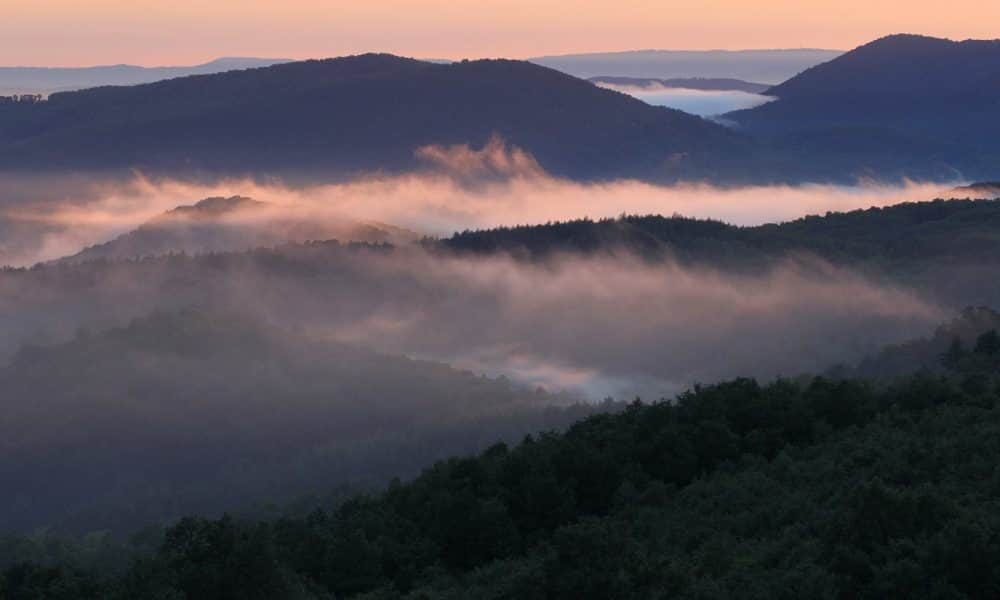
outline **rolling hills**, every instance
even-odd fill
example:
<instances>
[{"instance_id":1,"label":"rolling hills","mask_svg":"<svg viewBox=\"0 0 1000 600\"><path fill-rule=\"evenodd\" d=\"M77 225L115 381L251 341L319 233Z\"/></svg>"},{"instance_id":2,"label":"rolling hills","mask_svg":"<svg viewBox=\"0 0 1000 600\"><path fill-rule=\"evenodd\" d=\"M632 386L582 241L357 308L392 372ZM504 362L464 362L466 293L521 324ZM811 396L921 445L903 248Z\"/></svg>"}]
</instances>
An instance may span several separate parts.
<instances>
[{"instance_id":1,"label":"rolling hills","mask_svg":"<svg viewBox=\"0 0 1000 600\"><path fill-rule=\"evenodd\" d=\"M46 102L0 105L0 163L5 171L63 169L108 171L135 169L168 174L212 174L327 178L373 172L395 172L427 166L415 153L424 146L483 145L496 136L530 153L546 170L556 175L584 179L636 177L658 180L748 175L752 141L717 125L678 111L652 106L561 73L526 62L493 60L438 64L386 55L369 55L282 64L269 67L182 78L129 87L109 87L55 94Z\"/></svg>"},{"instance_id":2,"label":"rolling hills","mask_svg":"<svg viewBox=\"0 0 1000 600\"><path fill-rule=\"evenodd\" d=\"M537 64L505 60L478 60L441 64L380 54L298 62L181 78L128 87L107 87L53 94L47 102L0 103L0 172L64 170L125 173L135 170L169 176L200 177L247 176L305 182L429 169L422 147L483 148L494 138L525 151L552 175L586 181L634 178L657 182L692 180L720 183L927 179L943 181L995 178L1000 155L997 74L1000 70L1000 42L974 40L959 42L899 34L881 39L817 65L765 91L779 100L724 116L731 129L675 110L654 106ZM700 79L684 85L718 88L746 85ZM635 73L600 72L592 76L637 77ZM713 73L692 73L696 77L714 77Z\"/></svg>"},{"instance_id":3,"label":"rolling hills","mask_svg":"<svg viewBox=\"0 0 1000 600\"><path fill-rule=\"evenodd\" d=\"M175 311L155 311L124 326L100 331L82 330L71 340L61 344L25 346L0 371L0 394L4 399L4 453L0 460L0 476L11 491L0 500L0 529L27 532L46 525L73 531L107 529L123 534L185 513L245 509L265 500L280 500L345 485L377 485L454 451L483 447L502 437L517 438L538 429L564 425L597 407L568 408L569 397L522 388L505 379L488 379L438 363L381 354L264 323L233 308L228 312L188 308Z\"/></svg>"}]
</instances>

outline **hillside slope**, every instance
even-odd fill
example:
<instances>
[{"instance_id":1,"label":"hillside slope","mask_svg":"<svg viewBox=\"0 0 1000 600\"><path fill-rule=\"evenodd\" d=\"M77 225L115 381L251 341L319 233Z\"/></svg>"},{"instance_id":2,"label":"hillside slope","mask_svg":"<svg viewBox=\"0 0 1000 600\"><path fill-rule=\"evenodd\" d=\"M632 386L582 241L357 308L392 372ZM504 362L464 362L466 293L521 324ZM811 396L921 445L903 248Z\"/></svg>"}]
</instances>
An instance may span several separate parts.
<instances>
[{"instance_id":1,"label":"hillside slope","mask_svg":"<svg viewBox=\"0 0 1000 600\"><path fill-rule=\"evenodd\" d=\"M0 461L0 477L11 492L0 498L0 530L28 531L45 525L75 530L111 529L121 534L186 513L244 509L256 502L291 498L302 493L360 482L368 486L410 472L447 453L481 447L500 438L515 439L538 428L557 427L581 415L581 411L563 412L554 405L567 403L567 397L523 389L504 379L488 379L438 363L382 354L274 327L241 314L191 308L170 312L154 312L127 325L93 333L83 330L70 342L44 346L25 346L0 372L3 418L0 427L5 449Z\"/></svg>"},{"instance_id":2,"label":"hillside slope","mask_svg":"<svg viewBox=\"0 0 1000 600\"><path fill-rule=\"evenodd\" d=\"M112 258L135 258L185 252L191 254L232 251L278 246L285 243L335 239L342 242L383 243L401 244L416 240L419 236L414 232L381 223L368 223L326 216L322 219L313 218L308 212L299 213L288 207L281 208L268 203L241 196L206 198L192 205L179 206L156 217L134 229L106 242L88 247L77 253L59 260L65 262Z\"/></svg>"},{"instance_id":3,"label":"hillside slope","mask_svg":"<svg viewBox=\"0 0 1000 600\"><path fill-rule=\"evenodd\" d=\"M260 520L185 518L165 531L123 575L111 570L84 569L59 554L46 563L41 543L21 543L21 556L41 556L34 565L16 564L5 571L9 589L26 597L67 590L82 598L183 597L270 597L390 599L455 598L643 599L648 598L880 598L884 597L995 598L1000 590L1000 523L997 495L1000 424L1000 343L980 344L942 375L917 374L886 387L861 380L814 378L801 382L740 379L692 389L671 402L635 403L622 412L589 417L562 434L542 433L512 447L498 443L479 455L454 457L431 466L415 480L308 515ZM84 550L74 555L85 562L96 560ZM997 339L995 329L979 339Z\"/></svg>"},{"instance_id":4,"label":"hillside slope","mask_svg":"<svg viewBox=\"0 0 1000 600\"><path fill-rule=\"evenodd\" d=\"M0 162L5 170L67 168L106 169L137 168L156 172L329 177L375 171L399 171L424 166L415 151L428 145L485 145L493 135L532 154L545 169L557 175L584 179L629 176L666 180L745 172L750 141L737 133L682 112L652 106L543 67L524 62L499 60L436 64L392 56L371 54L344 58L283 64L264 68L182 78L126 88L109 87L53 95L47 103L0 105Z\"/></svg>"},{"instance_id":5,"label":"hillside slope","mask_svg":"<svg viewBox=\"0 0 1000 600\"><path fill-rule=\"evenodd\" d=\"M788 222L751 227L737 227L720 222L677 217L633 216L597 221L581 220L541 225L461 232L437 244L445 251L476 254L508 253L531 260L566 253L581 254L632 253L651 260L675 259L682 263L726 271L755 272L772 267L779 260L808 256L918 288L936 298L956 306L1000 304L1000 285L994 284L1000 271L1000 200L937 200L930 202L906 203L893 206L811 216Z\"/></svg>"},{"instance_id":6,"label":"hillside slope","mask_svg":"<svg viewBox=\"0 0 1000 600\"><path fill-rule=\"evenodd\" d=\"M961 42L911 35L894 35L871 42L831 61L816 66L765 92L780 99L756 108L726 115L751 133L781 138L786 148L833 167L875 172L885 168L916 177L953 177L958 173L974 179L995 175L1000 146L1000 40L970 40Z\"/></svg>"},{"instance_id":7,"label":"hillside slope","mask_svg":"<svg viewBox=\"0 0 1000 600\"><path fill-rule=\"evenodd\" d=\"M125 64L85 67L0 67L0 95L13 94L42 94L109 85L135 85L173 78L199 74L208 74L240 69L255 68L289 61L284 59L245 58L240 57L224 57L203 64L188 66L146 67Z\"/></svg>"}]
</instances>

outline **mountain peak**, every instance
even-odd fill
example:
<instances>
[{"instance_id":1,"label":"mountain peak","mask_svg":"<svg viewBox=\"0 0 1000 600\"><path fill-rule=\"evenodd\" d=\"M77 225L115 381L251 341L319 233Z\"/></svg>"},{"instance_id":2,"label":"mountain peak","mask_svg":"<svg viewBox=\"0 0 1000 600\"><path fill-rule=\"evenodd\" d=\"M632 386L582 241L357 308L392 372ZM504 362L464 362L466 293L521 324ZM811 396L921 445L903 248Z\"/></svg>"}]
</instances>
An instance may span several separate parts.
<instances>
[{"instance_id":1,"label":"mountain peak","mask_svg":"<svg viewBox=\"0 0 1000 600\"><path fill-rule=\"evenodd\" d=\"M913 45L936 46L938 47L956 43L948 39L929 36L918 34L902 33L898 33L881 37L860 47L908 44Z\"/></svg>"}]
</instances>

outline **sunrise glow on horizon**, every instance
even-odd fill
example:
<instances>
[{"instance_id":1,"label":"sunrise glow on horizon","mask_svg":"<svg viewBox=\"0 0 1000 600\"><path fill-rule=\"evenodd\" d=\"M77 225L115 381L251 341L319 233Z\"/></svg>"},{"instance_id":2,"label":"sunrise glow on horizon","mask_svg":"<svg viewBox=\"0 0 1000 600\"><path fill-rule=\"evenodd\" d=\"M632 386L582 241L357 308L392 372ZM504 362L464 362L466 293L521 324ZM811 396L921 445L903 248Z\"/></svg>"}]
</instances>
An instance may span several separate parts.
<instances>
[{"instance_id":1,"label":"sunrise glow on horizon","mask_svg":"<svg viewBox=\"0 0 1000 600\"><path fill-rule=\"evenodd\" d=\"M974 0L954 0L945 12L937 2L838 0L771 0L755 2L716 0L697 2L627 0L611 3L580 0L569 10L564 2L519 0L466 2L390 0L375 3L296 0L281 3L258 0L236 0L155 2L115 0L41 0L2 7L0 20L0 65L75 66L124 63L155 65L193 64L221 56L261 56L300 59L379 51L426 58L527 57L556 54L651 49L685 50L775 48L821 48L846 50L887 34L906 32L956 39L991 39L999 36L1000 4Z\"/></svg>"}]
</instances>

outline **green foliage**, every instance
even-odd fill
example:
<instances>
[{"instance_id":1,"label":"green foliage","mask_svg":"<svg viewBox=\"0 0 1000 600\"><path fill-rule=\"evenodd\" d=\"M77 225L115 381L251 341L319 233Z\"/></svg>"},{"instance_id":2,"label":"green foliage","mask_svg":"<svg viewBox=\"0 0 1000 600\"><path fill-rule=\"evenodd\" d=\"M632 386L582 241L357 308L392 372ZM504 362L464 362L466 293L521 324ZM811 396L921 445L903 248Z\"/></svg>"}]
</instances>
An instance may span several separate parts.
<instances>
[{"instance_id":1,"label":"green foliage","mask_svg":"<svg viewBox=\"0 0 1000 600\"><path fill-rule=\"evenodd\" d=\"M590 416L562 433L542 433L511 447L499 443L478 455L440 461L410 483L395 482L380 494L356 497L333 510L267 520L185 518L170 529L155 552L135 559L128 571L115 576L65 567L12 567L4 574L11 598L43 586L72 590L80 597L219 598L692 598L997 597L1000 587L1000 414L996 407L998 363L961 359L959 368L942 374L920 373L888 386L820 377L801 384L781 379L765 386L747 378L693 389L672 402L634 403L622 412ZM985 380L981 391L967 392L965 382L973 374ZM986 337L978 355L988 352L991 341Z\"/></svg>"}]
</instances>

